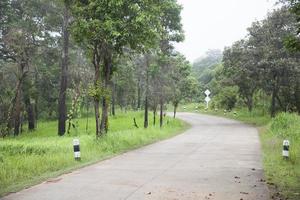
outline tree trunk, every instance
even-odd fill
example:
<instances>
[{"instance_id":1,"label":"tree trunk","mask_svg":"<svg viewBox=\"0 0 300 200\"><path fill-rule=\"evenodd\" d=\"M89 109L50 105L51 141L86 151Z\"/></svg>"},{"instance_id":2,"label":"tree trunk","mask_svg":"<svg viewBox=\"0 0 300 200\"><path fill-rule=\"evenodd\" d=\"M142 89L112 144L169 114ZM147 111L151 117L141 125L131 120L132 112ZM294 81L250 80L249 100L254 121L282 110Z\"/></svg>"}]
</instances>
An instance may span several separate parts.
<instances>
[{"instance_id":1,"label":"tree trunk","mask_svg":"<svg viewBox=\"0 0 300 200\"><path fill-rule=\"evenodd\" d=\"M247 102L248 111L251 112L252 112L253 108L253 98L251 97L247 97L247 101L246 104Z\"/></svg>"},{"instance_id":2,"label":"tree trunk","mask_svg":"<svg viewBox=\"0 0 300 200\"><path fill-rule=\"evenodd\" d=\"M112 56L109 52L104 58L103 74L104 76L104 88L107 92L108 90L111 77L112 63ZM102 115L100 127L100 134L107 133L108 129L108 118L109 102L107 97L105 97L109 94L105 94L105 96L102 101Z\"/></svg>"},{"instance_id":3,"label":"tree trunk","mask_svg":"<svg viewBox=\"0 0 300 200\"><path fill-rule=\"evenodd\" d=\"M146 63L146 91L145 98L144 119L144 128L148 128L148 103L149 87L149 64L150 66L149 62L149 58L147 54L145 55Z\"/></svg>"},{"instance_id":4,"label":"tree trunk","mask_svg":"<svg viewBox=\"0 0 300 200\"><path fill-rule=\"evenodd\" d=\"M14 120L8 119L8 129L12 128L11 127L12 122L13 120L14 132L14 136L18 136L20 132L21 118L21 92L23 85L23 81L26 75L26 71L25 73L24 71L26 64L22 61L19 68L21 76L20 77L18 80L18 83L17 83L15 96L13 100L13 104L10 114L11 112L12 119Z\"/></svg>"},{"instance_id":5,"label":"tree trunk","mask_svg":"<svg viewBox=\"0 0 300 200\"><path fill-rule=\"evenodd\" d=\"M69 57L68 53L69 49L69 29L68 31L69 25L69 4L68 6L66 2L64 6L63 28L62 26L63 32L63 51L62 55L61 74L61 78L60 89L58 107L58 135L62 136L65 134L66 128L67 112L66 99L67 83L68 63Z\"/></svg>"},{"instance_id":6,"label":"tree trunk","mask_svg":"<svg viewBox=\"0 0 300 200\"><path fill-rule=\"evenodd\" d=\"M163 125L163 101L161 98L160 103L160 127L164 126Z\"/></svg>"},{"instance_id":7,"label":"tree trunk","mask_svg":"<svg viewBox=\"0 0 300 200\"><path fill-rule=\"evenodd\" d=\"M156 124L156 120L157 110L157 106L154 106L153 113L153 126L157 125Z\"/></svg>"},{"instance_id":8,"label":"tree trunk","mask_svg":"<svg viewBox=\"0 0 300 200\"><path fill-rule=\"evenodd\" d=\"M148 94L146 94L145 101L145 105L144 108L145 106L144 111L144 128L148 128Z\"/></svg>"},{"instance_id":9,"label":"tree trunk","mask_svg":"<svg viewBox=\"0 0 300 200\"><path fill-rule=\"evenodd\" d=\"M141 91L140 82L140 78L138 78L138 83L137 88L138 86L137 90L138 88L137 94L138 92L137 96L138 94L137 99L137 108L138 110L141 109Z\"/></svg>"},{"instance_id":10,"label":"tree trunk","mask_svg":"<svg viewBox=\"0 0 300 200\"><path fill-rule=\"evenodd\" d=\"M94 97L94 105L95 113L96 129L96 135L97 137L100 136L100 118L99 107L100 101L98 97ZM94 87L96 88L100 85L98 85L100 81L100 68L99 63L95 63L95 74Z\"/></svg>"},{"instance_id":11,"label":"tree trunk","mask_svg":"<svg viewBox=\"0 0 300 200\"><path fill-rule=\"evenodd\" d=\"M112 115L115 116L115 95L116 91L115 84L116 83L112 82Z\"/></svg>"},{"instance_id":12,"label":"tree trunk","mask_svg":"<svg viewBox=\"0 0 300 200\"><path fill-rule=\"evenodd\" d=\"M25 97L25 103L26 109L28 120L28 130L30 130L31 131L35 129L35 119L34 108L30 100L30 98L28 94Z\"/></svg>"},{"instance_id":13,"label":"tree trunk","mask_svg":"<svg viewBox=\"0 0 300 200\"><path fill-rule=\"evenodd\" d=\"M27 115L28 126L28 130L32 131L33 130L35 129L35 114L34 107L31 102L31 96L30 92L31 84L31 80L29 78L25 77L23 81L22 88L23 97L26 111Z\"/></svg>"},{"instance_id":14,"label":"tree trunk","mask_svg":"<svg viewBox=\"0 0 300 200\"><path fill-rule=\"evenodd\" d=\"M14 136L18 136L20 132L21 114L21 90L22 80L19 80L18 86L16 91L14 107L13 113L14 125Z\"/></svg>"},{"instance_id":15,"label":"tree trunk","mask_svg":"<svg viewBox=\"0 0 300 200\"><path fill-rule=\"evenodd\" d=\"M274 85L272 93L271 109L271 117L274 118L276 114L276 89Z\"/></svg>"},{"instance_id":16,"label":"tree trunk","mask_svg":"<svg viewBox=\"0 0 300 200\"><path fill-rule=\"evenodd\" d=\"M90 105L88 97L86 97L86 135L88 133L89 119L89 107Z\"/></svg>"},{"instance_id":17,"label":"tree trunk","mask_svg":"<svg viewBox=\"0 0 300 200\"><path fill-rule=\"evenodd\" d=\"M176 101L174 104L174 116L173 116L175 120L176 116L176 115L178 104Z\"/></svg>"},{"instance_id":18,"label":"tree trunk","mask_svg":"<svg viewBox=\"0 0 300 200\"><path fill-rule=\"evenodd\" d=\"M38 123L37 125L39 117L38 112L38 108L39 96L38 94L36 95L35 96L34 102L35 101L34 107L35 121L35 125L37 129ZM38 73L36 69L35 70L35 84L39 83L38 82Z\"/></svg>"},{"instance_id":19,"label":"tree trunk","mask_svg":"<svg viewBox=\"0 0 300 200\"><path fill-rule=\"evenodd\" d=\"M100 136L100 124L99 126L100 122L100 118L99 107L99 100L95 100L94 98L94 106L95 112L96 128L96 135L97 137Z\"/></svg>"}]
</instances>

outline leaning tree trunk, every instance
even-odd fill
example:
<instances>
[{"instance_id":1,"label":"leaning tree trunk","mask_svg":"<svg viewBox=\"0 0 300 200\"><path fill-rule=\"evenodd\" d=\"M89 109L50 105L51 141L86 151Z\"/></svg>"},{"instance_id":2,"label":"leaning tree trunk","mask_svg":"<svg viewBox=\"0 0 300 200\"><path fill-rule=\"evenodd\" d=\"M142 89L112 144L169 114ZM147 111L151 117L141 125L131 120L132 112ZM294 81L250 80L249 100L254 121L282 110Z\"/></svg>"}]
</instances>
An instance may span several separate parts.
<instances>
[{"instance_id":1,"label":"leaning tree trunk","mask_svg":"<svg viewBox=\"0 0 300 200\"><path fill-rule=\"evenodd\" d=\"M13 100L13 105L10 114L12 116L12 120L9 116L10 119L8 119L8 129L12 128L11 127L12 122L13 122L14 130L14 136L18 136L20 132L21 118L21 92L23 85L23 81L26 75L26 71L25 73L24 71L26 64L22 61L20 65L20 73L21 75L19 79L18 80L16 88L15 96Z\"/></svg>"},{"instance_id":2,"label":"leaning tree trunk","mask_svg":"<svg viewBox=\"0 0 300 200\"><path fill-rule=\"evenodd\" d=\"M164 126L163 125L163 101L161 97L160 102L160 127Z\"/></svg>"},{"instance_id":3,"label":"leaning tree trunk","mask_svg":"<svg viewBox=\"0 0 300 200\"><path fill-rule=\"evenodd\" d=\"M62 55L61 74L61 78L60 89L58 107L58 135L62 136L65 134L66 128L67 112L66 99L67 83L68 63L69 57L68 53L69 49L69 30L68 32L69 24L69 17L70 19L69 12L69 7L66 2L65 4L63 22L63 28L62 26L63 32L63 51Z\"/></svg>"},{"instance_id":4,"label":"leaning tree trunk","mask_svg":"<svg viewBox=\"0 0 300 200\"><path fill-rule=\"evenodd\" d=\"M107 97L108 94L105 94L102 100L102 115L100 127L100 134L107 133L108 129L108 118L109 104L109 100ZM105 56L104 59L103 73L104 77L104 84L103 84L105 91L108 91L109 89L109 85L111 77L112 63L112 56L109 52L108 54L110 55Z\"/></svg>"}]
</instances>

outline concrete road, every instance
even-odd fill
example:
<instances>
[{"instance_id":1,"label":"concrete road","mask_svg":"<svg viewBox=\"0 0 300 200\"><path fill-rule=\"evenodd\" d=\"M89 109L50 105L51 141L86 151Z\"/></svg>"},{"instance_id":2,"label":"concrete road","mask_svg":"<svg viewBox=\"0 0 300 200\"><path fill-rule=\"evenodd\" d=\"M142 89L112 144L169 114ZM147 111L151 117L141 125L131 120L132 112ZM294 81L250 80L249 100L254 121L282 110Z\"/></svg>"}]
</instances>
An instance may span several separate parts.
<instances>
[{"instance_id":1,"label":"concrete road","mask_svg":"<svg viewBox=\"0 0 300 200\"><path fill-rule=\"evenodd\" d=\"M191 129L182 134L168 140L163 141L138 149L99 163L73 172L17 193L6 196L4 200L78 200L141 200L145 199L162 200L242 200L264 200L269 199L269 193L263 175L260 146L257 130L252 127L235 121L212 116L184 113L179 113L178 117L186 121L192 125Z\"/></svg>"}]
</instances>

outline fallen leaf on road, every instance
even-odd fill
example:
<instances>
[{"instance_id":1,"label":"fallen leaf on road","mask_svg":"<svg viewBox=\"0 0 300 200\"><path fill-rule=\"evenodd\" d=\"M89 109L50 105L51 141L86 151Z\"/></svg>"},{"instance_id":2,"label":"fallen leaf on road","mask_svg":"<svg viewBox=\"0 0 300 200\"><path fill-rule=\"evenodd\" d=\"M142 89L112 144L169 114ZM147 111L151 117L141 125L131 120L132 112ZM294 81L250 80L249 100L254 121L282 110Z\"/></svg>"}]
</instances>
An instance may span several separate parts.
<instances>
[{"instance_id":1,"label":"fallen leaf on road","mask_svg":"<svg viewBox=\"0 0 300 200\"><path fill-rule=\"evenodd\" d=\"M250 193L244 192L239 192L242 194L248 195Z\"/></svg>"}]
</instances>

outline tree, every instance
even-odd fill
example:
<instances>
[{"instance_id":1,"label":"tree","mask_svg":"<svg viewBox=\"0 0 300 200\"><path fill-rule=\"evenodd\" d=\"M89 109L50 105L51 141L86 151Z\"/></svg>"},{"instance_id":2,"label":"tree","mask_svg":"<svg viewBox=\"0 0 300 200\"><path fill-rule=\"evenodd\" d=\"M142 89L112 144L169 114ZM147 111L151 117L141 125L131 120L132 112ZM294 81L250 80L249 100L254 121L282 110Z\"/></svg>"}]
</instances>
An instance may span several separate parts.
<instances>
[{"instance_id":1,"label":"tree","mask_svg":"<svg viewBox=\"0 0 300 200\"><path fill-rule=\"evenodd\" d=\"M35 120L33 119L34 115L32 112L32 107L28 91L24 91L29 87L23 87L24 81L29 78L30 66L33 56L37 51L37 47L42 43L45 36L45 28L43 22L45 10L41 6L43 2L30 0L31 1L23 1L15 0L13 1L4 1L4 9L7 9L2 18L5 20L1 23L5 24L1 28L1 39L0 46L2 59L9 60L18 65L18 71L16 74L16 82L15 93L13 99L8 121L8 128L14 127L14 135L18 135L20 131L22 102L22 94L25 94L25 102L28 112L29 129L34 129L34 124Z\"/></svg>"},{"instance_id":2,"label":"tree","mask_svg":"<svg viewBox=\"0 0 300 200\"><path fill-rule=\"evenodd\" d=\"M58 133L60 136L64 135L66 130L67 110L66 101L66 97L68 78L68 74L69 54L69 36L70 10L70 4L71 4L70 0L64 0L63 5L64 5L63 14L62 32L63 44L62 58L61 69L61 79L58 106Z\"/></svg>"},{"instance_id":3,"label":"tree","mask_svg":"<svg viewBox=\"0 0 300 200\"><path fill-rule=\"evenodd\" d=\"M191 66L184 56L178 53L172 57L170 69L171 85L170 83L171 89L171 101L174 107L174 113L173 117L175 118L176 116L177 108L181 100L188 97L189 95L193 93L193 91L195 88L193 84L194 79L193 78L191 74Z\"/></svg>"},{"instance_id":4,"label":"tree","mask_svg":"<svg viewBox=\"0 0 300 200\"><path fill-rule=\"evenodd\" d=\"M140 2L123 0L103 1L99 0L85 1L76 0L74 8L74 17L73 32L77 42L85 44L89 50L95 70L95 76L94 87L102 86L106 93L109 91L109 86L112 74L112 65L114 57L122 54L125 47L129 47L133 50L143 50L154 45L158 37L158 32L161 26L159 19L161 12L159 2L139 1ZM108 130L108 109L109 103L108 94L101 96L99 94L94 96L96 123L96 135L98 136ZM99 103L102 99L102 109L101 124L99 124Z\"/></svg>"},{"instance_id":5,"label":"tree","mask_svg":"<svg viewBox=\"0 0 300 200\"><path fill-rule=\"evenodd\" d=\"M225 49L223 58L224 68L224 73L227 78L227 83L232 86L236 85L239 89L239 93L248 108L249 112L251 112L253 108L253 97L255 92L258 88L258 84L260 79L260 74L256 67L258 63L259 54L255 54L255 52L251 51L251 47L248 46L247 41L243 40L233 43L233 47Z\"/></svg>"},{"instance_id":6,"label":"tree","mask_svg":"<svg viewBox=\"0 0 300 200\"><path fill-rule=\"evenodd\" d=\"M289 87L288 91L292 91L290 85L292 83L289 78L289 74L294 74L294 76L299 77L299 71L297 63L299 56L298 54L287 51L284 46L284 39L290 34L296 32L294 25L295 21L295 16L289 13L288 9L284 7L273 12L264 20L260 23L255 23L249 30L250 37L249 40L249 45L255 50L257 55L261 55L257 66L260 72L263 76L262 83L262 87L267 93L271 95L271 116L275 116L276 112L279 108L282 110L286 110L289 103L292 103L288 100L283 101L283 98L288 97L292 94L283 94L282 92L284 87Z\"/></svg>"},{"instance_id":7,"label":"tree","mask_svg":"<svg viewBox=\"0 0 300 200\"><path fill-rule=\"evenodd\" d=\"M299 53L289 51L285 48L284 39L291 34L296 34L297 31L294 25L296 21L295 15L291 14L285 6L270 13L267 18L261 21L254 22L248 30L249 34L245 39L235 43L224 51L224 71L225 78L222 82L232 86L238 86L240 96L244 101L251 112L253 105L253 97L255 92L263 90L267 95L271 96L270 109L271 116L274 117L277 111L299 111L299 79L300 75L299 62Z\"/></svg>"}]
</instances>

